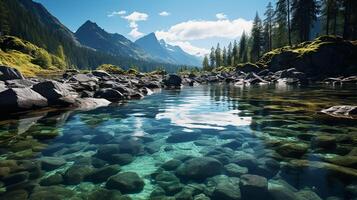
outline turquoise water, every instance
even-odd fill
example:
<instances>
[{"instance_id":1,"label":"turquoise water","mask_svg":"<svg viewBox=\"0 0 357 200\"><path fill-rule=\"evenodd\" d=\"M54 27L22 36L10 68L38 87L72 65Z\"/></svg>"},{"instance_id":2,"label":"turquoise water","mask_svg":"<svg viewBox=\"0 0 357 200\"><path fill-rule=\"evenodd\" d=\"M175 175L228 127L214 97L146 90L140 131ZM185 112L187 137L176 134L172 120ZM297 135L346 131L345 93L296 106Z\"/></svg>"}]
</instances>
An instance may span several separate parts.
<instances>
[{"instance_id":1,"label":"turquoise water","mask_svg":"<svg viewBox=\"0 0 357 200\"><path fill-rule=\"evenodd\" d=\"M357 197L357 122L351 119L337 119L318 113L322 109L337 105L357 105L357 86L330 86L320 85L305 87L288 86L284 85L247 87L236 87L224 85L210 85L212 86L187 87L180 90L162 90L144 98L86 112L78 111L58 111L50 110L21 115L21 119L5 119L0 122L0 194L7 199L9 194L34 199L44 198L47 194L39 192L41 188L62 199L87 199L94 198L93 192L106 187L107 178L97 181L87 177L94 171L109 164L121 172L135 172L145 184L140 191L130 192L118 189L132 199L149 199L153 192L164 189L165 197L182 195L183 191L188 191L188 196L198 199L203 196L218 199L214 192L219 184L228 184L226 193L232 193L240 188L241 175L249 173L263 177L268 181L267 192L275 199L279 199L274 193L289 194L289 199L316 199L320 198L351 199ZM218 172L198 180L179 175L177 167L169 170L161 168L164 163L173 159L184 164L192 157L210 157L219 161L222 166ZM153 174L161 174L173 175L175 179L169 183L179 188L175 193L168 192ZM47 184L42 181L58 173L63 178ZM73 182L69 170L73 165L86 170L71 170L79 178ZM241 199L247 199L247 194L241 191ZM115 153L110 145L120 147ZM114 157L116 154L124 155L126 159ZM43 159L52 160L50 164ZM177 133L181 136L171 137Z\"/></svg>"}]
</instances>

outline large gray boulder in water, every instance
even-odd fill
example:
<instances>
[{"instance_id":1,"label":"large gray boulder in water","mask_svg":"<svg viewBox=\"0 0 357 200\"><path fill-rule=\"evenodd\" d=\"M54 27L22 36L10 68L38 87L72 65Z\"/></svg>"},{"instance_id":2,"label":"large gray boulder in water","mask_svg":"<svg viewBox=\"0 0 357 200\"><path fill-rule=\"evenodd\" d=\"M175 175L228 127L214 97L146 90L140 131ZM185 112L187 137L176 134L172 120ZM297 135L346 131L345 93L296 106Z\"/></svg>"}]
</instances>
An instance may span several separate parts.
<instances>
[{"instance_id":1,"label":"large gray boulder in water","mask_svg":"<svg viewBox=\"0 0 357 200\"><path fill-rule=\"evenodd\" d=\"M167 76L166 77L163 81L164 85L167 87L180 87L182 83L182 78L179 76L175 74L171 74Z\"/></svg>"},{"instance_id":2,"label":"large gray boulder in water","mask_svg":"<svg viewBox=\"0 0 357 200\"><path fill-rule=\"evenodd\" d=\"M341 106L334 106L327 109L322 110L321 112L329 115L334 117L341 118L357 118L357 106L343 105L339 105Z\"/></svg>"},{"instance_id":3,"label":"large gray boulder in water","mask_svg":"<svg viewBox=\"0 0 357 200\"><path fill-rule=\"evenodd\" d=\"M40 94L47 99L50 104L56 104L60 98L67 97L71 95L69 89L70 89L69 86L65 85L65 84L50 80L51 81L47 81L43 82L37 84L32 87L33 90Z\"/></svg>"},{"instance_id":4,"label":"large gray boulder in water","mask_svg":"<svg viewBox=\"0 0 357 200\"><path fill-rule=\"evenodd\" d=\"M0 65L0 81L3 81L17 79L24 79L23 75L17 70L17 69L6 66Z\"/></svg>"},{"instance_id":5,"label":"large gray boulder in water","mask_svg":"<svg viewBox=\"0 0 357 200\"><path fill-rule=\"evenodd\" d=\"M9 112L24 111L36 108L46 107L48 104L47 99L42 96L36 92L28 88L12 88L6 90L2 92L0 92L0 112Z\"/></svg>"}]
</instances>

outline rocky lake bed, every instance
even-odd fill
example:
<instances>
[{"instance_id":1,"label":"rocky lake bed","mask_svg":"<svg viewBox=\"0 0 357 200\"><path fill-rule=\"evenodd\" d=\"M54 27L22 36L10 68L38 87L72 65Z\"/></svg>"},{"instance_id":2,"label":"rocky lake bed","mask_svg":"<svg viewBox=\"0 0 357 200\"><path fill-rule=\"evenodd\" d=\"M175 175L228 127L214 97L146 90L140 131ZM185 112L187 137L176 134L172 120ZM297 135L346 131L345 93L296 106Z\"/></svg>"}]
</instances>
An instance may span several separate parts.
<instances>
[{"instance_id":1,"label":"rocky lake bed","mask_svg":"<svg viewBox=\"0 0 357 200\"><path fill-rule=\"evenodd\" d=\"M98 70L85 74L75 70L69 70L60 77L50 79L40 78L24 78L18 71L6 66L0 66L0 110L2 114L0 124L0 199L7 199L92 199L135 199L220 200L261 199L284 200L357 199L357 125L356 121L357 107L357 76L326 78L315 81L294 68L273 72L266 69L255 72L236 71L196 75L130 74L120 75Z\"/></svg>"}]
</instances>

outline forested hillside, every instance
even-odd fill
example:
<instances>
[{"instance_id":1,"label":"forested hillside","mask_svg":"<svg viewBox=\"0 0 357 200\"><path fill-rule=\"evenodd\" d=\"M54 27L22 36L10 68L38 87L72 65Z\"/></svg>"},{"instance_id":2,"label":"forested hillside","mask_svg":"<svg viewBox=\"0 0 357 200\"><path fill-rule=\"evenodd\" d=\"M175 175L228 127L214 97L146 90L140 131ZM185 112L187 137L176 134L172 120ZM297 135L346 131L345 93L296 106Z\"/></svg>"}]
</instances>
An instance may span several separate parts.
<instances>
[{"instance_id":1,"label":"forested hillside","mask_svg":"<svg viewBox=\"0 0 357 200\"><path fill-rule=\"evenodd\" d=\"M119 65L124 68L137 67L144 71L149 71L155 69L160 66L166 67L168 71L176 71L178 66L171 64L166 64L155 62L149 62L138 59L134 59L121 55L111 55L88 48L80 44L76 39L73 33L46 10L41 4L33 2L32 0L0 0L0 33L3 35L12 35L28 41L44 49L53 54L57 55L62 48L65 55L66 67L72 66L82 69L92 69L102 64L107 63Z\"/></svg>"}]
</instances>

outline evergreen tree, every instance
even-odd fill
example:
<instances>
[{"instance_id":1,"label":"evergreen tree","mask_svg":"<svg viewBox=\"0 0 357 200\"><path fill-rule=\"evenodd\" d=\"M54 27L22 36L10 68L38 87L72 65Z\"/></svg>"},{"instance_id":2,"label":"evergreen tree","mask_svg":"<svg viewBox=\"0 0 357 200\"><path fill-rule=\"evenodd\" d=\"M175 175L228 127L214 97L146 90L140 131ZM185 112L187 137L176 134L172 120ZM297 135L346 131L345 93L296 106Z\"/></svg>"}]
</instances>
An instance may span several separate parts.
<instances>
[{"instance_id":1,"label":"evergreen tree","mask_svg":"<svg viewBox=\"0 0 357 200\"><path fill-rule=\"evenodd\" d=\"M215 51L214 47L211 48L210 59L210 65L212 69L215 67L216 63L215 64L216 60Z\"/></svg>"},{"instance_id":2,"label":"evergreen tree","mask_svg":"<svg viewBox=\"0 0 357 200\"><path fill-rule=\"evenodd\" d=\"M228 64L227 59L228 55L227 57L227 51L226 47L224 47L222 55L223 66L227 66Z\"/></svg>"},{"instance_id":3,"label":"evergreen tree","mask_svg":"<svg viewBox=\"0 0 357 200\"><path fill-rule=\"evenodd\" d=\"M202 67L204 71L210 71L211 68L209 64L209 60L207 55L206 54L203 60Z\"/></svg>"},{"instance_id":4,"label":"evergreen tree","mask_svg":"<svg viewBox=\"0 0 357 200\"><path fill-rule=\"evenodd\" d=\"M352 40L357 39L357 1L355 0L340 0L342 1L343 13L344 17L343 30L343 38Z\"/></svg>"},{"instance_id":5,"label":"evergreen tree","mask_svg":"<svg viewBox=\"0 0 357 200\"><path fill-rule=\"evenodd\" d=\"M339 9L339 7L337 1L339 0L323 0L322 3L322 13L324 17L324 27L326 35L328 35L331 33L330 30L332 30L332 34L336 35L337 25L337 17Z\"/></svg>"},{"instance_id":6,"label":"evergreen tree","mask_svg":"<svg viewBox=\"0 0 357 200\"><path fill-rule=\"evenodd\" d=\"M318 6L316 0L293 0L292 9L292 24L294 28L294 30L298 35L301 43L310 39L310 33L312 25L317 18L318 10Z\"/></svg>"},{"instance_id":7,"label":"evergreen tree","mask_svg":"<svg viewBox=\"0 0 357 200\"><path fill-rule=\"evenodd\" d=\"M274 32L274 39L275 47L281 47L286 45L287 44L291 45L291 36L290 15L290 0L278 0L276 4L276 7L274 21L275 25Z\"/></svg>"},{"instance_id":8,"label":"evergreen tree","mask_svg":"<svg viewBox=\"0 0 357 200\"><path fill-rule=\"evenodd\" d=\"M223 62L221 48L220 49L220 45L218 42L217 47L215 51L216 65L216 67L218 67L222 66Z\"/></svg>"},{"instance_id":9,"label":"evergreen tree","mask_svg":"<svg viewBox=\"0 0 357 200\"><path fill-rule=\"evenodd\" d=\"M7 7L6 6L4 1L2 0L0 0L0 36L2 35L6 35L10 33L10 28L8 20L8 14L9 12Z\"/></svg>"},{"instance_id":10,"label":"evergreen tree","mask_svg":"<svg viewBox=\"0 0 357 200\"><path fill-rule=\"evenodd\" d=\"M272 49L272 35L274 11L273 7L270 1L267 6L267 9L265 13L265 17L266 17L264 21L264 41L265 51L271 51Z\"/></svg>"},{"instance_id":11,"label":"evergreen tree","mask_svg":"<svg viewBox=\"0 0 357 200\"><path fill-rule=\"evenodd\" d=\"M236 66L239 62L239 53L237 41L235 40L233 45L232 56L232 66Z\"/></svg>"},{"instance_id":12,"label":"evergreen tree","mask_svg":"<svg viewBox=\"0 0 357 200\"><path fill-rule=\"evenodd\" d=\"M245 32L244 31L240 39L239 46L239 61L243 63L248 62L247 53L248 53L247 44L248 40L247 36Z\"/></svg>"},{"instance_id":13,"label":"evergreen tree","mask_svg":"<svg viewBox=\"0 0 357 200\"><path fill-rule=\"evenodd\" d=\"M252 40L251 53L250 51L251 59L253 62L257 61L260 57L261 56L262 44L262 23L260 18L259 17L258 13L257 13L253 23L251 39Z\"/></svg>"},{"instance_id":14,"label":"evergreen tree","mask_svg":"<svg viewBox=\"0 0 357 200\"><path fill-rule=\"evenodd\" d=\"M230 42L228 46L227 60L227 64L228 66L232 66L232 49L233 51L232 47L232 43Z\"/></svg>"}]
</instances>

